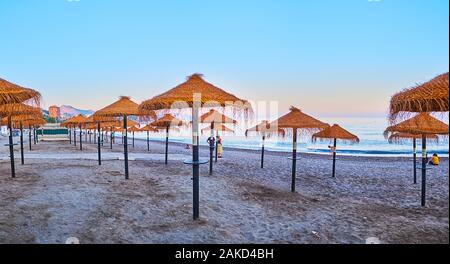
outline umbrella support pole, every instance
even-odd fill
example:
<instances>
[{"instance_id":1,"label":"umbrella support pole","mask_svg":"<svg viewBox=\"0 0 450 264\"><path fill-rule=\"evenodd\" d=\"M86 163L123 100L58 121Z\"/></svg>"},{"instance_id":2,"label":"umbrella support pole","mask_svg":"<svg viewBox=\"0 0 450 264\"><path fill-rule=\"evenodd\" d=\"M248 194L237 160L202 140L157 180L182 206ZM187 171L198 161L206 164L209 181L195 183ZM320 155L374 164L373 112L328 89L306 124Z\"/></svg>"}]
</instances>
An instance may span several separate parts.
<instances>
[{"instance_id":1,"label":"umbrella support pole","mask_svg":"<svg viewBox=\"0 0 450 264\"><path fill-rule=\"evenodd\" d=\"M132 137L133 135L132 142L132 146L134 149L135 145L135 133L133 130Z\"/></svg>"},{"instance_id":2,"label":"umbrella support pole","mask_svg":"<svg viewBox=\"0 0 450 264\"><path fill-rule=\"evenodd\" d=\"M129 175L128 160L128 145L127 132L128 134L127 125L127 115L124 115L124 119L123 124L124 122L124 127L125 133L123 133L122 138L123 138L124 152L125 172L125 179L129 179Z\"/></svg>"},{"instance_id":3,"label":"umbrella support pole","mask_svg":"<svg viewBox=\"0 0 450 264\"><path fill-rule=\"evenodd\" d=\"M333 149L333 159L332 172L332 176L334 179L335 175L336 161L336 150L337 140L338 139L334 138Z\"/></svg>"},{"instance_id":4,"label":"umbrella support pole","mask_svg":"<svg viewBox=\"0 0 450 264\"><path fill-rule=\"evenodd\" d=\"M80 125L79 140L80 138L79 142L80 141L79 143L80 147L80 150L82 150L82 130Z\"/></svg>"},{"instance_id":5,"label":"umbrella support pole","mask_svg":"<svg viewBox=\"0 0 450 264\"><path fill-rule=\"evenodd\" d=\"M426 143L426 135L422 135L422 177L421 196L421 206L425 206L426 202L426 170L427 162Z\"/></svg>"},{"instance_id":6,"label":"umbrella support pole","mask_svg":"<svg viewBox=\"0 0 450 264\"><path fill-rule=\"evenodd\" d=\"M98 164L101 165L101 151L100 140L100 136L97 144L98 154ZM100 132L100 123L98 123L97 126L98 131Z\"/></svg>"},{"instance_id":7,"label":"umbrella support pole","mask_svg":"<svg viewBox=\"0 0 450 264\"><path fill-rule=\"evenodd\" d=\"M111 126L110 139L110 149L114 148L113 147L113 130L112 132L113 128Z\"/></svg>"},{"instance_id":8,"label":"umbrella support pole","mask_svg":"<svg viewBox=\"0 0 450 264\"><path fill-rule=\"evenodd\" d=\"M35 146L37 142L36 128L33 128L34 143Z\"/></svg>"},{"instance_id":9,"label":"umbrella support pole","mask_svg":"<svg viewBox=\"0 0 450 264\"><path fill-rule=\"evenodd\" d=\"M295 127L293 130L293 143L292 162L292 171L291 188L291 192L295 192L296 190L296 171L297 153L297 130Z\"/></svg>"},{"instance_id":10,"label":"umbrella support pole","mask_svg":"<svg viewBox=\"0 0 450 264\"><path fill-rule=\"evenodd\" d=\"M165 163L167 166L168 162L168 150L169 134L169 126L167 126L166 129L166 135L165 144L166 142L165 147Z\"/></svg>"},{"instance_id":11,"label":"umbrella support pole","mask_svg":"<svg viewBox=\"0 0 450 264\"><path fill-rule=\"evenodd\" d=\"M264 134L262 137L262 141L261 156L261 168L264 168L264 159L265 145L265 141L266 137Z\"/></svg>"},{"instance_id":12,"label":"umbrella support pole","mask_svg":"<svg viewBox=\"0 0 450 264\"><path fill-rule=\"evenodd\" d=\"M198 136L199 130L199 111L201 99L199 94L194 94L192 110L192 131L193 143L192 147L193 151L193 206L193 219L195 220L199 218L199 134Z\"/></svg>"},{"instance_id":13,"label":"umbrella support pole","mask_svg":"<svg viewBox=\"0 0 450 264\"><path fill-rule=\"evenodd\" d=\"M147 131L147 151L151 150L150 149L149 142L149 131Z\"/></svg>"},{"instance_id":14,"label":"umbrella support pole","mask_svg":"<svg viewBox=\"0 0 450 264\"><path fill-rule=\"evenodd\" d=\"M32 148L32 129L30 125L29 127L29 149L31 152Z\"/></svg>"},{"instance_id":15,"label":"umbrella support pole","mask_svg":"<svg viewBox=\"0 0 450 264\"><path fill-rule=\"evenodd\" d=\"M21 158L21 164L24 165L24 150L23 133L23 125L21 121L20 124L20 142Z\"/></svg>"},{"instance_id":16,"label":"umbrella support pole","mask_svg":"<svg viewBox=\"0 0 450 264\"><path fill-rule=\"evenodd\" d=\"M9 135L9 147L10 153L11 171L11 177L14 178L15 178L15 165L14 160L13 137L12 124L12 120L11 116L8 117L8 121Z\"/></svg>"},{"instance_id":17,"label":"umbrella support pole","mask_svg":"<svg viewBox=\"0 0 450 264\"><path fill-rule=\"evenodd\" d=\"M213 163L214 149L214 145L209 144L210 148L210 158L209 171L209 175L212 175L213 171ZM214 139L214 122L212 122L210 127L211 129L211 139ZM215 142L214 143L215 145Z\"/></svg>"},{"instance_id":18,"label":"umbrella support pole","mask_svg":"<svg viewBox=\"0 0 450 264\"><path fill-rule=\"evenodd\" d=\"M76 147L77 146L76 135L76 130L74 126L73 136L74 142L74 146Z\"/></svg>"},{"instance_id":19,"label":"umbrella support pole","mask_svg":"<svg viewBox=\"0 0 450 264\"><path fill-rule=\"evenodd\" d=\"M72 142L72 134L70 129L68 129L69 139L69 143L71 146Z\"/></svg>"},{"instance_id":20,"label":"umbrella support pole","mask_svg":"<svg viewBox=\"0 0 450 264\"><path fill-rule=\"evenodd\" d=\"M416 138L414 138L413 141L413 164L414 162L413 167L413 183L416 184L417 184L417 166L416 161L417 157L416 150Z\"/></svg>"},{"instance_id":21,"label":"umbrella support pole","mask_svg":"<svg viewBox=\"0 0 450 264\"><path fill-rule=\"evenodd\" d=\"M216 134L216 138L215 143L216 141L215 146L215 162L219 161L218 160L218 142L217 138L219 137L219 131L217 131Z\"/></svg>"}]
</instances>

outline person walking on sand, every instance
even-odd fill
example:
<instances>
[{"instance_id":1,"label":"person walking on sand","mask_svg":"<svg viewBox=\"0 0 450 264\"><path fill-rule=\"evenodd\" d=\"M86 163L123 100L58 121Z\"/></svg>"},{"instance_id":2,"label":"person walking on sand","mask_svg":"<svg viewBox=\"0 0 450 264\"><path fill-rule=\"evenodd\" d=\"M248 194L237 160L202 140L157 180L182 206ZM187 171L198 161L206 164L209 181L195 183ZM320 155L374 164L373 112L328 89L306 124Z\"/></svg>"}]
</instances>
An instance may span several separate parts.
<instances>
[{"instance_id":1,"label":"person walking on sand","mask_svg":"<svg viewBox=\"0 0 450 264\"><path fill-rule=\"evenodd\" d=\"M220 136L217 136L217 152L218 158L222 158L223 153L222 140Z\"/></svg>"}]
</instances>

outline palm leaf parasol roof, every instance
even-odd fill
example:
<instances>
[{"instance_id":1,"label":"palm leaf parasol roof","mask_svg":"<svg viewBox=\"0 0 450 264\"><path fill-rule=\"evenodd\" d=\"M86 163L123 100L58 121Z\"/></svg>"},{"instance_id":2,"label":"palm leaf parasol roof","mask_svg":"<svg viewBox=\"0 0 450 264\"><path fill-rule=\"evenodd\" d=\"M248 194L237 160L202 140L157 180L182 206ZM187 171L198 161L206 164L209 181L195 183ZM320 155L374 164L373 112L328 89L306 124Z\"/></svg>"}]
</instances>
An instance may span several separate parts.
<instances>
[{"instance_id":1,"label":"palm leaf parasol roof","mask_svg":"<svg viewBox=\"0 0 450 264\"><path fill-rule=\"evenodd\" d=\"M391 99L390 104L390 116L391 122L395 120L399 114L409 116L408 112L449 112L449 72L442 74L427 82L412 88L407 89L394 95Z\"/></svg>"},{"instance_id":2,"label":"palm leaf parasol roof","mask_svg":"<svg viewBox=\"0 0 450 264\"><path fill-rule=\"evenodd\" d=\"M128 132L132 133L133 132L142 132L142 130L141 129L136 127L137 126L132 126L132 127L128 129Z\"/></svg>"},{"instance_id":3,"label":"palm leaf parasol roof","mask_svg":"<svg viewBox=\"0 0 450 264\"><path fill-rule=\"evenodd\" d=\"M254 132L268 136L269 136L272 134L277 132L279 135L284 136L285 136L285 130L282 130L284 129L273 126L271 126L270 122L266 120L263 120L262 122L253 127L246 130L245 132L245 136L247 137L249 132Z\"/></svg>"},{"instance_id":4,"label":"palm leaf parasol roof","mask_svg":"<svg viewBox=\"0 0 450 264\"><path fill-rule=\"evenodd\" d=\"M214 127L214 130L217 131L227 132L234 133L234 130L231 129L227 127L223 124L221 124L216 127ZM211 128L212 127L208 126L202 129L201 130L202 134L204 132L211 131Z\"/></svg>"},{"instance_id":5,"label":"palm leaf parasol roof","mask_svg":"<svg viewBox=\"0 0 450 264\"><path fill-rule=\"evenodd\" d=\"M295 107L291 106L290 108L290 112L287 114L270 123L270 127L276 127L284 129L291 128L295 129L299 129L307 131L313 131L319 129L324 129L330 126L329 125L314 118L304 113L299 109Z\"/></svg>"},{"instance_id":6,"label":"palm leaf parasol roof","mask_svg":"<svg viewBox=\"0 0 450 264\"><path fill-rule=\"evenodd\" d=\"M12 104L6 104L0 105L0 116L3 117L13 116L20 115L42 115L42 112L40 108L35 107L22 103L16 103Z\"/></svg>"},{"instance_id":7,"label":"palm leaf parasol roof","mask_svg":"<svg viewBox=\"0 0 450 264\"><path fill-rule=\"evenodd\" d=\"M18 85L12 83L0 78L0 105L4 104L8 104L21 103L27 101L32 101L35 105L39 105L40 100L41 96L40 93L32 89L22 87Z\"/></svg>"},{"instance_id":8,"label":"palm leaf parasol roof","mask_svg":"<svg viewBox=\"0 0 450 264\"><path fill-rule=\"evenodd\" d=\"M419 134L404 133L398 132L400 133L394 133L388 138L389 143L401 143L414 139L421 139L423 135ZM438 140L438 136L435 134L427 134L425 135L428 141L429 140L433 140L437 142Z\"/></svg>"},{"instance_id":9,"label":"palm leaf parasol roof","mask_svg":"<svg viewBox=\"0 0 450 264\"><path fill-rule=\"evenodd\" d=\"M95 121L104 119L106 117L121 117L125 115L132 116L155 116L155 113L152 111L144 111L139 110L139 105L131 100L130 97L125 96L121 96L118 101L115 102L99 110L93 114Z\"/></svg>"},{"instance_id":10,"label":"palm leaf parasol roof","mask_svg":"<svg viewBox=\"0 0 450 264\"><path fill-rule=\"evenodd\" d=\"M359 138L355 135L349 132L338 125L334 123L334 125L312 135L312 140L315 141L318 139L338 139L351 142L359 142Z\"/></svg>"},{"instance_id":11,"label":"palm leaf parasol roof","mask_svg":"<svg viewBox=\"0 0 450 264\"><path fill-rule=\"evenodd\" d=\"M392 126L390 126L386 129L384 133L386 137L390 136L393 132L400 132L414 134L432 134L445 135L449 133L449 126L443 122L433 117L427 113L420 113L413 117L404 121Z\"/></svg>"},{"instance_id":12,"label":"palm leaf parasol roof","mask_svg":"<svg viewBox=\"0 0 450 264\"><path fill-rule=\"evenodd\" d=\"M88 118L87 118L81 114L78 115L67 120L62 123L61 124L61 125L66 126L72 125L73 126L79 126L83 124L88 123Z\"/></svg>"},{"instance_id":13,"label":"palm leaf parasol roof","mask_svg":"<svg viewBox=\"0 0 450 264\"><path fill-rule=\"evenodd\" d=\"M183 125L183 121L176 118L169 114L165 114L164 116L150 123L149 125L155 127L164 127L164 128L168 127L177 126L181 126Z\"/></svg>"},{"instance_id":14,"label":"palm leaf parasol roof","mask_svg":"<svg viewBox=\"0 0 450 264\"><path fill-rule=\"evenodd\" d=\"M143 131L156 132L158 132L158 129L157 129L149 124L140 129Z\"/></svg>"},{"instance_id":15,"label":"palm leaf parasol roof","mask_svg":"<svg viewBox=\"0 0 450 264\"><path fill-rule=\"evenodd\" d=\"M141 103L140 108L142 110L155 110L177 108L189 108L193 106L193 94L201 94L201 105L206 106L215 107L220 106L224 107L229 106L234 106L234 109L244 110L247 112L251 111L251 105L245 100L243 100L207 82L203 79L201 74L194 74L188 77L187 76L187 81L171 89L166 92L152 98Z\"/></svg>"},{"instance_id":16,"label":"palm leaf parasol roof","mask_svg":"<svg viewBox=\"0 0 450 264\"><path fill-rule=\"evenodd\" d=\"M200 123L211 123L222 124L226 123L235 124L237 123L237 121L213 109L211 109L211 110L204 114L200 117Z\"/></svg>"}]
</instances>

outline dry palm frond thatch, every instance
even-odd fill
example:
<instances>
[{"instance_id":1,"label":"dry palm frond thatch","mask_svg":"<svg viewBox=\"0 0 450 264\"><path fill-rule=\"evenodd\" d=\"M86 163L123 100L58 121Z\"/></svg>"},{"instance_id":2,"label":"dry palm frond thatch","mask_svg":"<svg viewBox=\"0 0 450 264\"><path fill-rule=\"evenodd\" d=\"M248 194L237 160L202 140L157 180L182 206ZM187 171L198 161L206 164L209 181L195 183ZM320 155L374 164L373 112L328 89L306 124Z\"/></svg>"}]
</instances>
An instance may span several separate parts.
<instances>
[{"instance_id":1,"label":"dry palm frond thatch","mask_svg":"<svg viewBox=\"0 0 450 264\"><path fill-rule=\"evenodd\" d=\"M358 143L359 142L359 138L355 135L349 132L338 125L334 123L334 125L312 135L312 139L313 141L317 141L319 139L339 139L345 141Z\"/></svg>"},{"instance_id":2,"label":"dry palm frond thatch","mask_svg":"<svg viewBox=\"0 0 450 264\"><path fill-rule=\"evenodd\" d=\"M401 144L407 141L410 141L414 139L422 139L422 135L420 134L400 133L395 133L390 136L389 137L388 141L392 144L392 143ZM427 141L433 141L438 142L439 137L435 134L428 134L426 135Z\"/></svg>"},{"instance_id":3,"label":"dry palm frond thatch","mask_svg":"<svg viewBox=\"0 0 450 264\"><path fill-rule=\"evenodd\" d=\"M7 104L14 104L26 102L26 101L36 106L39 106L41 97L40 93L34 90L27 88L22 87L12 83L0 78L0 105Z\"/></svg>"},{"instance_id":4,"label":"dry palm frond thatch","mask_svg":"<svg viewBox=\"0 0 450 264\"><path fill-rule=\"evenodd\" d=\"M183 121L176 118L169 114L165 114L164 116L150 123L149 125L155 127L165 127L163 128L169 127L183 126Z\"/></svg>"},{"instance_id":5,"label":"dry palm frond thatch","mask_svg":"<svg viewBox=\"0 0 450 264\"><path fill-rule=\"evenodd\" d=\"M219 131L224 132L234 133L234 130L231 129L227 127L223 124L219 124L221 125L215 126L213 130L215 131ZM211 127L209 126L206 127L202 129L201 128L201 133L208 132L206 131L211 131Z\"/></svg>"},{"instance_id":6,"label":"dry palm frond thatch","mask_svg":"<svg viewBox=\"0 0 450 264\"><path fill-rule=\"evenodd\" d=\"M244 110L246 114L252 111L250 103L235 96L207 82L203 79L201 74L193 74L187 78L187 81L173 88L166 92L152 98L141 103L140 109L146 111L153 110L189 108L193 106L193 98L194 94L201 94L201 105L205 107L223 107L232 106L234 110Z\"/></svg>"},{"instance_id":7,"label":"dry palm frond thatch","mask_svg":"<svg viewBox=\"0 0 450 264\"><path fill-rule=\"evenodd\" d=\"M296 129L310 133L330 127L327 123L322 122L304 113L299 109L295 107L291 106L290 108L290 112L287 114L270 123L270 127L274 129L280 128L283 129Z\"/></svg>"},{"instance_id":8,"label":"dry palm frond thatch","mask_svg":"<svg viewBox=\"0 0 450 264\"><path fill-rule=\"evenodd\" d=\"M238 122L237 121L213 109L211 109L211 110L204 114L200 117L200 123L206 123L225 124L223 123L231 124L235 124Z\"/></svg>"},{"instance_id":9,"label":"dry palm frond thatch","mask_svg":"<svg viewBox=\"0 0 450 264\"><path fill-rule=\"evenodd\" d=\"M425 83L412 88L407 89L392 96L390 103L390 119L391 123L395 122L399 116L403 118L411 116L411 112L449 112L449 73L444 73Z\"/></svg>"},{"instance_id":10,"label":"dry palm frond thatch","mask_svg":"<svg viewBox=\"0 0 450 264\"><path fill-rule=\"evenodd\" d=\"M139 110L139 105L131 100L130 97L124 96L120 96L119 100L103 108L94 113L93 116L95 121L101 121L106 118L128 116L150 116L155 117L156 115L154 111Z\"/></svg>"},{"instance_id":11,"label":"dry palm frond thatch","mask_svg":"<svg viewBox=\"0 0 450 264\"><path fill-rule=\"evenodd\" d=\"M250 132L255 132L268 137L272 135L273 134L278 133L278 135L284 137L285 135L285 130L281 128L276 128L271 126L270 122L266 120L263 120L261 123L253 127L246 130L245 133L246 138Z\"/></svg>"},{"instance_id":12,"label":"dry palm frond thatch","mask_svg":"<svg viewBox=\"0 0 450 264\"><path fill-rule=\"evenodd\" d=\"M449 131L449 126L443 122L433 117L427 113L419 113L414 117L387 128L384 133L386 138L389 138L393 133L398 132L414 134L421 134L425 135L427 134L448 135Z\"/></svg>"},{"instance_id":13,"label":"dry palm frond thatch","mask_svg":"<svg viewBox=\"0 0 450 264\"><path fill-rule=\"evenodd\" d=\"M0 117L4 117L20 115L42 115L42 112L40 108L35 107L22 103L16 103L14 104L6 104L0 105Z\"/></svg>"}]
</instances>

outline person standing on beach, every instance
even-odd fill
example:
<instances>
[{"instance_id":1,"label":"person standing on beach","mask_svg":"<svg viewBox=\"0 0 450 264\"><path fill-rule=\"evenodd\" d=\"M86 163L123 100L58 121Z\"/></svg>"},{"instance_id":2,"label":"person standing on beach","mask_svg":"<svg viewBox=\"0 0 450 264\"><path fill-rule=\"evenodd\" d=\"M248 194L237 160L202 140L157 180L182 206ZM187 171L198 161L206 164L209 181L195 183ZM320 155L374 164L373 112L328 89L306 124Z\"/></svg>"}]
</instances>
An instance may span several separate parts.
<instances>
[{"instance_id":1,"label":"person standing on beach","mask_svg":"<svg viewBox=\"0 0 450 264\"><path fill-rule=\"evenodd\" d=\"M217 152L218 158L222 158L223 153L222 140L220 136L217 136Z\"/></svg>"},{"instance_id":2,"label":"person standing on beach","mask_svg":"<svg viewBox=\"0 0 450 264\"><path fill-rule=\"evenodd\" d=\"M214 150L215 146L215 140L214 136L210 136L209 138L208 136L207 142L212 150Z\"/></svg>"}]
</instances>

